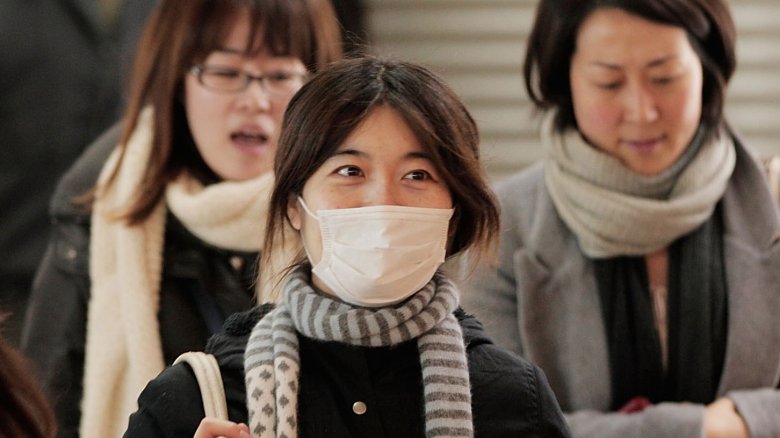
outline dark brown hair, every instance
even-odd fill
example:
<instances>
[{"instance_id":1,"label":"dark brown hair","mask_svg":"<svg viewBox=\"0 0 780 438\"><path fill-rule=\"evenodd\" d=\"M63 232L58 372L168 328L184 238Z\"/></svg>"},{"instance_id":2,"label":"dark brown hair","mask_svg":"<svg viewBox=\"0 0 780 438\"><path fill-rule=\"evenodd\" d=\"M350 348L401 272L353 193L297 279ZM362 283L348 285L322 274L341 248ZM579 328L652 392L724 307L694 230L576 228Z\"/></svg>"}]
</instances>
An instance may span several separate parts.
<instances>
[{"instance_id":1,"label":"dark brown hair","mask_svg":"<svg viewBox=\"0 0 780 438\"><path fill-rule=\"evenodd\" d=\"M284 228L288 225L287 210L290 194L301 194L306 181L330 157L357 126L377 107L386 106L398 112L414 134L449 188L456 211L451 222L451 235L446 254L450 256L474 246L477 254L483 254L493 247L499 228L499 207L486 179L478 158L479 139L477 126L462 102L451 88L430 71L418 65L372 57L364 57L334 63L312 79L293 97L285 113L274 166L276 180L270 203L261 266L269 266L275 244L284 239Z\"/></svg>"},{"instance_id":2,"label":"dark brown hair","mask_svg":"<svg viewBox=\"0 0 780 438\"><path fill-rule=\"evenodd\" d=\"M152 151L140 186L133 201L121 215L131 224L142 222L148 216L163 194L165 185L185 167L196 173L210 172L197 151L187 124L184 106L181 101L183 77L191 66L203 60L211 52L220 47L242 11L248 11L250 16L250 30L246 50L247 56L267 48L274 56L293 56L299 58L310 72L314 72L342 56L340 30L330 0L163 0L152 13L139 43L130 90L129 104L120 144L125 145L138 124L140 112L146 106L154 107Z\"/></svg>"},{"instance_id":3,"label":"dark brown hair","mask_svg":"<svg viewBox=\"0 0 780 438\"><path fill-rule=\"evenodd\" d=\"M0 336L0 399L2 403L0 407L0 436L7 437L50 438L55 436L56 428L55 417L29 370L27 361Z\"/></svg>"},{"instance_id":4,"label":"dark brown hair","mask_svg":"<svg viewBox=\"0 0 780 438\"><path fill-rule=\"evenodd\" d=\"M535 21L530 35L523 69L526 89L531 99L540 111L556 110L555 128L559 131L577 127L573 106L569 79L570 61L576 49L576 40L581 24L597 8L617 8L651 21L681 28L685 31L702 64L704 77L703 86L702 123L708 130L709 136L716 135L723 122L723 109L726 86L736 67L735 41L736 31L726 0L541 0L538 6Z\"/></svg>"}]
</instances>

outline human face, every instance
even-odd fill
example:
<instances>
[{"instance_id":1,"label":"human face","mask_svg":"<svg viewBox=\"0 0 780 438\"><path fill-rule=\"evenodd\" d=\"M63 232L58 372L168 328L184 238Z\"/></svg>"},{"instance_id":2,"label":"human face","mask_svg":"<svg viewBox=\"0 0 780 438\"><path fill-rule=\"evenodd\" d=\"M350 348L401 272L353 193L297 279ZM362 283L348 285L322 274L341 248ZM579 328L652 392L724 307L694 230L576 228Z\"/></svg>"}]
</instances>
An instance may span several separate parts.
<instances>
[{"instance_id":1,"label":"human face","mask_svg":"<svg viewBox=\"0 0 780 438\"><path fill-rule=\"evenodd\" d=\"M292 95L279 97L269 95L258 81L253 81L245 90L235 93L210 90L203 86L194 74L188 73L184 81L185 104L187 119L197 150L211 170L224 180L244 180L254 178L272 169L277 143L277 137L285 109ZM203 60L203 65L239 70L255 75L264 75L276 73L306 73L306 68L299 58L271 56L266 49L251 57L242 56L247 43L249 32L249 12L243 12L238 18L222 48L212 52Z\"/></svg>"},{"instance_id":2,"label":"human face","mask_svg":"<svg viewBox=\"0 0 780 438\"><path fill-rule=\"evenodd\" d=\"M589 143L616 158L631 170L643 175L656 175L671 166L684 151L694 136L701 119L703 74L701 62L682 28L655 23L615 8L602 8L594 11L581 25L576 41L576 49L571 61L570 79L574 112L580 133Z\"/></svg>"},{"instance_id":3,"label":"human face","mask_svg":"<svg viewBox=\"0 0 780 438\"><path fill-rule=\"evenodd\" d=\"M411 130L395 110L385 106L380 106L371 112L307 181L303 189L302 197L310 210L316 214L317 210L352 208L382 205L405 206L447 209L452 207L452 199L448 187ZM288 202L288 216L293 227L300 232L312 264L318 263L322 255L322 242L318 221L304 211L296 196L292 195ZM333 293L314 273L312 277L313 284L325 293Z\"/></svg>"}]
</instances>

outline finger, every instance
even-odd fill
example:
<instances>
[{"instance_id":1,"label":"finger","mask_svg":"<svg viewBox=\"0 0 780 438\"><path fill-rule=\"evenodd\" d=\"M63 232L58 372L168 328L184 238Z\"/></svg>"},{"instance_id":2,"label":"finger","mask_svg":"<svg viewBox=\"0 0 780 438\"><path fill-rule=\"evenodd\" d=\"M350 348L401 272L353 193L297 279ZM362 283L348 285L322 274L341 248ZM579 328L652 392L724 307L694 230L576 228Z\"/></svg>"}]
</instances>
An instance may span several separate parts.
<instances>
[{"instance_id":1,"label":"finger","mask_svg":"<svg viewBox=\"0 0 780 438\"><path fill-rule=\"evenodd\" d=\"M234 438L245 438L249 436L248 429L246 425L224 420L220 420L212 418L204 418L201 422L195 433L194 438L213 438L217 437Z\"/></svg>"}]
</instances>

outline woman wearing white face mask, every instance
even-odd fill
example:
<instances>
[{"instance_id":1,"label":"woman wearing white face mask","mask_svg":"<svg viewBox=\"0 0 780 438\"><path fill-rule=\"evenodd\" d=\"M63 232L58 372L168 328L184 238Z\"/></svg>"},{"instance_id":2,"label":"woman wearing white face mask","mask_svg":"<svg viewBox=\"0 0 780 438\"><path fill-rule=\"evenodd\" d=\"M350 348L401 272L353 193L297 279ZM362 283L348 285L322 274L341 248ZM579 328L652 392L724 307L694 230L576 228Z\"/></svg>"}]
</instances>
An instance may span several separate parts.
<instances>
[{"instance_id":1,"label":"woman wearing white face mask","mask_svg":"<svg viewBox=\"0 0 780 438\"><path fill-rule=\"evenodd\" d=\"M292 100L286 114L274 169L277 178L271 198L265 245L304 248L287 269L278 304L237 315L227 324L225 335L213 338L208 350L217 356L225 382L230 422L203 420L197 436L246 436L246 430L259 437L335 437L568 436L562 416L543 375L534 366L494 346L475 319L458 309L458 290L438 269L445 258L471 247L478 254L490 248L498 226L498 212L477 159L477 127L456 95L429 71L413 65L367 58L339 62L313 78ZM186 366L173 366L152 382L142 395L126 436L183 436L196 430L203 413L194 379ZM264 251L261 266L277 265L273 253ZM164 423L167 431L154 428Z\"/></svg>"}]
</instances>

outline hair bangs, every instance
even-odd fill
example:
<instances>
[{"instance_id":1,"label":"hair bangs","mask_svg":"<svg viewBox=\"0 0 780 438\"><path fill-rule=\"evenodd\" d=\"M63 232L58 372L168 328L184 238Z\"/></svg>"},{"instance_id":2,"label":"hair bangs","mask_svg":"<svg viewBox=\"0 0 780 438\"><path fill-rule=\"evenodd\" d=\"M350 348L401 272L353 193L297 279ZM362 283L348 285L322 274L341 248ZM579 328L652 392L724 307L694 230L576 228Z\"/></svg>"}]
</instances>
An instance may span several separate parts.
<instances>
[{"instance_id":1,"label":"hair bangs","mask_svg":"<svg viewBox=\"0 0 780 438\"><path fill-rule=\"evenodd\" d=\"M254 38L254 44L248 44L247 47L258 51L265 48L274 56L289 56L298 58L311 70L316 70L316 60L314 56L316 50L315 37L312 31L312 18L303 2L284 0L285 1L261 2L263 11L256 11L251 24L252 34ZM276 18L272 22L262 19L270 14Z\"/></svg>"},{"instance_id":2,"label":"hair bangs","mask_svg":"<svg viewBox=\"0 0 780 438\"><path fill-rule=\"evenodd\" d=\"M312 23L307 10L301 2L285 0L269 1L253 1L212 2L202 11L198 34L193 49L193 56L197 62L213 51L224 48L224 43L236 21L241 19L243 14L247 14L249 22L249 31L241 55L254 56L266 49L271 56L290 56L300 58L308 67L313 61L312 54L315 50L314 37L310 28ZM274 17L273 21L268 19Z\"/></svg>"}]
</instances>

